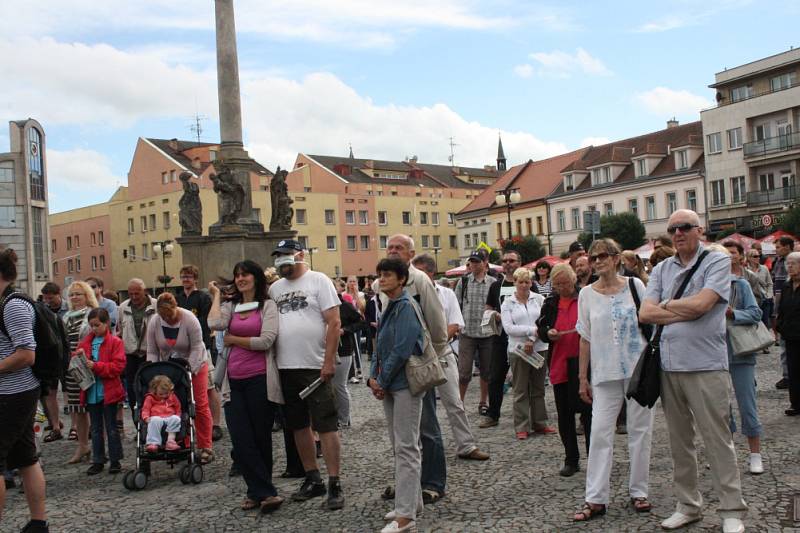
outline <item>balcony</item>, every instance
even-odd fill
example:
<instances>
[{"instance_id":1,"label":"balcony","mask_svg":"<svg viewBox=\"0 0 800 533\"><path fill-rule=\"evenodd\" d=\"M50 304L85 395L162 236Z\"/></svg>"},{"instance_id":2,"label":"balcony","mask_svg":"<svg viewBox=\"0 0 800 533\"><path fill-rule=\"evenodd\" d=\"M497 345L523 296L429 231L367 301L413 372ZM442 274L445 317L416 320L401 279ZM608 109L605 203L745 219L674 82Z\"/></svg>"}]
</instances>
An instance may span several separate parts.
<instances>
[{"instance_id":1,"label":"balcony","mask_svg":"<svg viewBox=\"0 0 800 533\"><path fill-rule=\"evenodd\" d=\"M789 203L800 197L800 186L793 185L786 187L761 191L747 192L747 203L748 207L767 205L775 205Z\"/></svg>"},{"instance_id":2,"label":"balcony","mask_svg":"<svg viewBox=\"0 0 800 533\"><path fill-rule=\"evenodd\" d=\"M744 158L762 157L792 150L800 150L800 131L793 133L780 135L746 143L743 146Z\"/></svg>"}]
</instances>

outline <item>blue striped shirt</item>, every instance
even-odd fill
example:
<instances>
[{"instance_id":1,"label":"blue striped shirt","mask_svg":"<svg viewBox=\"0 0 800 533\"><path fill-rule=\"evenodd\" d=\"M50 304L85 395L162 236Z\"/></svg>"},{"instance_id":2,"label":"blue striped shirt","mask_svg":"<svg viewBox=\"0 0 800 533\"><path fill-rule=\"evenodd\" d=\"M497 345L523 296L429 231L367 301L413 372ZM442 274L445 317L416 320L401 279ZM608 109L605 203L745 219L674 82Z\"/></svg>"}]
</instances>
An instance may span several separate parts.
<instances>
[{"instance_id":1,"label":"blue striped shirt","mask_svg":"<svg viewBox=\"0 0 800 533\"><path fill-rule=\"evenodd\" d=\"M8 333L8 337L0 331L0 360L7 358L20 348L34 350L36 346L33 330L34 324L34 310L31 304L19 298L8 300L3 309L3 319L5 328ZM0 395L18 394L39 387L39 382L29 366L15 371L0 373Z\"/></svg>"}]
</instances>

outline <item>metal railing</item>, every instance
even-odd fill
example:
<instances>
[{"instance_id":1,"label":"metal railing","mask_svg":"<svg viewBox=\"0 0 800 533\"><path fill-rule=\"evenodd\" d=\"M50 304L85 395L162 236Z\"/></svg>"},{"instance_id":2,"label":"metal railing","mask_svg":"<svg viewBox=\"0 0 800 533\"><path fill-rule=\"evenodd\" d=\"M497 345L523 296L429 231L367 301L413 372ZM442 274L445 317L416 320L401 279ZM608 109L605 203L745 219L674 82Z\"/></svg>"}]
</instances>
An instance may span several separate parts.
<instances>
[{"instance_id":1,"label":"metal railing","mask_svg":"<svg viewBox=\"0 0 800 533\"><path fill-rule=\"evenodd\" d=\"M747 96L741 96L735 99L730 98L730 89L724 89L724 95L721 90L718 94L722 94L721 98L718 100L716 105L701 110L704 111L738 103L744 101L786 90L799 86L800 82L795 82L795 83L774 88L770 87L769 89L753 93Z\"/></svg>"},{"instance_id":2,"label":"metal railing","mask_svg":"<svg viewBox=\"0 0 800 533\"><path fill-rule=\"evenodd\" d=\"M764 156L768 154L796 149L800 149L800 131L795 133L785 134L754 141L748 142L743 145L744 157Z\"/></svg>"},{"instance_id":3,"label":"metal railing","mask_svg":"<svg viewBox=\"0 0 800 533\"><path fill-rule=\"evenodd\" d=\"M750 206L776 204L785 203L800 197L800 187L794 185L786 187L768 190L747 192L747 204Z\"/></svg>"}]
</instances>

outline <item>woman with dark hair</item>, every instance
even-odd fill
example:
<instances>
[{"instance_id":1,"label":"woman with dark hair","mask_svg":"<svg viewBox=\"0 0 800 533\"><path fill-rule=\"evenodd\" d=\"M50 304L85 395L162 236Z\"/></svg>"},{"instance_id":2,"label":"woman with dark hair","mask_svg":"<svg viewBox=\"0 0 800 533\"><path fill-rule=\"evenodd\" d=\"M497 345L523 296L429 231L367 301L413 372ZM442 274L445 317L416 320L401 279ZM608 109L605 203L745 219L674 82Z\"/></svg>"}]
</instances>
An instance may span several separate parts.
<instances>
[{"instance_id":1,"label":"woman with dark hair","mask_svg":"<svg viewBox=\"0 0 800 533\"><path fill-rule=\"evenodd\" d=\"M165 292L158 297L156 307L157 313L151 317L146 330L147 342L147 361L151 362L168 360L174 358L187 360L192 374L192 385L196 409L196 416L195 420L200 463L205 464L214 460L212 448L212 431L213 421L208 400L208 365L206 361L206 351L200 322L191 311L179 307L173 293Z\"/></svg>"},{"instance_id":2,"label":"woman with dark hair","mask_svg":"<svg viewBox=\"0 0 800 533\"><path fill-rule=\"evenodd\" d=\"M534 288L536 292L546 298L552 293L552 286L550 277L550 273L553 267L547 261L541 260L536 264L534 272L533 281Z\"/></svg>"},{"instance_id":3,"label":"woman with dark hair","mask_svg":"<svg viewBox=\"0 0 800 533\"><path fill-rule=\"evenodd\" d=\"M222 381L221 395L230 399L224 406L226 419L233 447L234 460L242 474L247 486L247 494L240 507L244 510L260 508L262 513L271 513L285 501L278 493L272 481L272 428L278 404L284 404L277 366L272 348L278 333L278 311L275 302L269 299L267 279L261 266L248 259L234 266L232 294L229 301L221 304L221 292L216 282L209 283L212 304L207 323L212 330L225 331L223 341L225 348L217 361L225 365L225 374Z\"/></svg>"},{"instance_id":4,"label":"woman with dark hair","mask_svg":"<svg viewBox=\"0 0 800 533\"><path fill-rule=\"evenodd\" d=\"M376 353L373 358L370 376L367 383L376 399L382 400L390 438L393 446L395 467L395 508L386 515L385 519L390 522L380 533L397 533L405 531L416 531L416 518L423 506L421 486L421 451L419 442L422 405L422 394L415 396L411 394L405 372L405 366L411 355L421 355L425 334L414 307L415 303L404 288L408 275L408 265L399 259L382 259L376 267L380 289L390 300L381 314L376 345Z\"/></svg>"}]
</instances>

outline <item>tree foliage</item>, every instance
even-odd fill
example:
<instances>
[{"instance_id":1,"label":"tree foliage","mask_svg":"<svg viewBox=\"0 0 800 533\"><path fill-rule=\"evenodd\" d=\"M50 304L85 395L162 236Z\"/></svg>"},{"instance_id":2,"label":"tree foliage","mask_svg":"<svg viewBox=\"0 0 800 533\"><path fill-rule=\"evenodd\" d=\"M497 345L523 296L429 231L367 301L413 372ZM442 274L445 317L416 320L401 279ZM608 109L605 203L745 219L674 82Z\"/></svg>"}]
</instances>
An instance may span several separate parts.
<instances>
[{"instance_id":1,"label":"tree foliage","mask_svg":"<svg viewBox=\"0 0 800 533\"><path fill-rule=\"evenodd\" d=\"M621 246L623 250L633 250L644 244L646 231L644 226L635 213L625 212L623 213L602 216L600 222L600 237L605 238L612 238Z\"/></svg>"},{"instance_id":2,"label":"tree foliage","mask_svg":"<svg viewBox=\"0 0 800 533\"><path fill-rule=\"evenodd\" d=\"M800 206L790 208L786 214L779 228L793 235L800 235Z\"/></svg>"},{"instance_id":3,"label":"tree foliage","mask_svg":"<svg viewBox=\"0 0 800 533\"><path fill-rule=\"evenodd\" d=\"M501 239L497 241L502 251L514 250L520 253L522 257L522 263L525 264L536 260L546 255L546 249L536 236L531 235L526 237L521 237L517 236L510 239Z\"/></svg>"}]
</instances>

